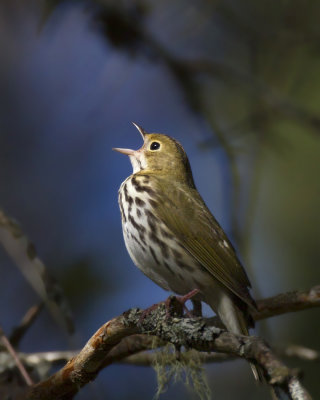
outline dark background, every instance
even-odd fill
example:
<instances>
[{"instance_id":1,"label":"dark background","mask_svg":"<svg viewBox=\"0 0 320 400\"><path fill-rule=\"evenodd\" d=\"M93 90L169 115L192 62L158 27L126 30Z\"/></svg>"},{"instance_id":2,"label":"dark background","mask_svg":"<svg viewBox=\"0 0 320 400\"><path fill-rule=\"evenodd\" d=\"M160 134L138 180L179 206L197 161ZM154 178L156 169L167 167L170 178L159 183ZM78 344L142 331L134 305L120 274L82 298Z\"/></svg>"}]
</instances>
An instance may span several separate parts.
<instances>
[{"instance_id":1,"label":"dark background","mask_svg":"<svg viewBox=\"0 0 320 400\"><path fill-rule=\"evenodd\" d=\"M133 266L123 243L117 199L118 186L132 172L128 158L111 151L112 147L140 148L141 138L130 121L141 124L147 131L167 133L180 141L188 153L198 189L238 249L252 282L254 297L260 298L295 289L306 289L319 283L320 194L319 165L320 143L320 3L315 1L178 1L44 1L0 0L0 206L18 221L36 246L39 255L63 288L73 310L76 329L76 335L70 340L45 310L21 342L21 350L30 352L80 348L101 324L133 306L146 307L163 299L168 295L145 277ZM155 372L148 367L110 366L94 382L80 392L78 399L151 399L156 389ZM40 300L4 251L0 249L0 318L2 327L9 334L29 307ZM319 311L315 309L271 319L258 325L257 333L263 335L275 347L297 344L319 349ZM255 386L249 369L243 361L224 363L206 367L214 399L268 399L268 394ZM305 371L304 383L315 399L320 397L318 365L295 360L284 361ZM170 386L163 399L197 397L181 384Z\"/></svg>"}]
</instances>

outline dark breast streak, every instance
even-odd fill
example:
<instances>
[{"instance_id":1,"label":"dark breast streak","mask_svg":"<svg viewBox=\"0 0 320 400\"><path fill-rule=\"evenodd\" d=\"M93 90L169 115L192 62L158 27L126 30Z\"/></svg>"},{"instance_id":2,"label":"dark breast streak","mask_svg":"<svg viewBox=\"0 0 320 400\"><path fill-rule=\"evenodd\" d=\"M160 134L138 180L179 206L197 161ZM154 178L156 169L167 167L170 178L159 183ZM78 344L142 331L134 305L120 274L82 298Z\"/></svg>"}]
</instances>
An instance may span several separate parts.
<instances>
[{"instance_id":1,"label":"dark breast streak","mask_svg":"<svg viewBox=\"0 0 320 400\"><path fill-rule=\"evenodd\" d=\"M119 193L119 200L122 217L123 229L124 236L130 255L134 262L142 271L147 276L165 289L181 294L184 294L193 289L200 288L204 273L201 269L197 268L197 263L176 239L166 226L154 213L158 206L158 197L155 191L151 186L149 176L140 175L136 176L133 175L124 182L121 187ZM199 280L196 278L200 272Z\"/></svg>"}]
</instances>

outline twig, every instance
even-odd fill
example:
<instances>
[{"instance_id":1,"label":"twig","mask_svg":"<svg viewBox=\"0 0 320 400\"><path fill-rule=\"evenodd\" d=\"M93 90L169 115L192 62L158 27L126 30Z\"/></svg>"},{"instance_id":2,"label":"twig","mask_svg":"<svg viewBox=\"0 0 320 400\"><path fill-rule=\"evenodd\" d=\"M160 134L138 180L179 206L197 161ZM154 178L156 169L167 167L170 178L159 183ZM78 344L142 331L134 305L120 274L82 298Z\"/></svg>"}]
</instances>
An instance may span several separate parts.
<instances>
[{"instance_id":1,"label":"twig","mask_svg":"<svg viewBox=\"0 0 320 400\"><path fill-rule=\"evenodd\" d=\"M303 346L295 345L291 345L282 350L283 354L288 357L294 357L299 358L303 360L310 361L316 361L320 360L320 354L318 351Z\"/></svg>"},{"instance_id":2,"label":"twig","mask_svg":"<svg viewBox=\"0 0 320 400\"><path fill-rule=\"evenodd\" d=\"M14 329L10 336L10 342L15 348L19 344L24 335L35 320L39 314L43 307L43 303L40 303L40 304L32 306L26 313L21 321L20 325L14 328Z\"/></svg>"},{"instance_id":3,"label":"twig","mask_svg":"<svg viewBox=\"0 0 320 400\"><path fill-rule=\"evenodd\" d=\"M15 362L17 367L28 386L29 386L33 385L33 381L31 379L24 366L20 360L19 357L9 341L5 335L5 334L1 327L0 328L0 337L3 343L7 350L11 355Z\"/></svg>"},{"instance_id":4,"label":"twig","mask_svg":"<svg viewBox=\"0 0 320 400\"><path fill-rule=\"evenodd\" d=\"M234 239L238 242L240 237L239 221L238 220L237 213L239 209L240 193L240 178L239 171L237 165L236 154L232 146L229 142L224 132L220 129L219 125L215 119L213 110L210 110L210 115L206 116L209 123L212 129L217 140L224 151L227 159L227 167L228 171L227 173L230 177L232 194L229 196L230 202L230 211L231 215L230 218L231 232Z\"/></svg>"}]
</instances>

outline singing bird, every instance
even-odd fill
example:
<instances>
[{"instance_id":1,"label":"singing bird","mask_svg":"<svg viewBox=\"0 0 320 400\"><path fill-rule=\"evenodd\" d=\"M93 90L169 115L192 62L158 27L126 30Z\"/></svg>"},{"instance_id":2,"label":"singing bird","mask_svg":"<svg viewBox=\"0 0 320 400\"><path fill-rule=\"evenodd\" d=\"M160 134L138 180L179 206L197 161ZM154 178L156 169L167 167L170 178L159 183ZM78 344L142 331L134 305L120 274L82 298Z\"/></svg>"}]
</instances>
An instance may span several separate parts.
<instances>
[{"instance_id":1,"label":"singing bird","mask_svg":"<svg viewBox=\"0 0 320 400\"><path fill-rule=\"evenodd\" d=\"M201 301L206 302L219 317L227 330L234 333L248 335L248 328L253 326L252 311L256 309L255 303L249 292L250 283L246 273L229 239L202 199L195 186L189 161L181 144L170 136L157 133L148 133L142 128L134 124L141 134L144 142L139 150L116 148L114 150L129 156L134 171L121 185L119 192L119 201L125 245L134 264L148 277L164 289L183 296L197 288L197 293L192 299L196 309L201 310ZM255 378L259 380L260 375L255 366L251 365Z\"/></svg>"}]
</instances>

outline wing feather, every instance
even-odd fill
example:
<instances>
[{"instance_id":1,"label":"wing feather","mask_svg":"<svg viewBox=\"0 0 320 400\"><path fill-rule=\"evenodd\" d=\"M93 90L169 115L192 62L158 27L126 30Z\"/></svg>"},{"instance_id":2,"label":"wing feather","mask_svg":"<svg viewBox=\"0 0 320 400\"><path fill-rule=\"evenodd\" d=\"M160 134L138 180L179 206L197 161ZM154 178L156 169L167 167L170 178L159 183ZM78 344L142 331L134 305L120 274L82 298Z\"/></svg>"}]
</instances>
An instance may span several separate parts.
<instances>
[{"instance_id":1,"label":"wing feather","mask_svg":"<svg viewBox=\"0 0 320 400\"><path fill-rule=\"evenodd\" d=\"M180 186L171 185L168 187L167 182L158 177L153 176L153 181L157 188L156 193L161 193L161 197L154 208L154 212L165 224L170 231L175 235L182 245L210 274L239 298L252 308L256 306L248 290L250 283L245 271L239 260L231 243L217 221L208 209L196 189Z\"/></svg>"}]
</instances>

